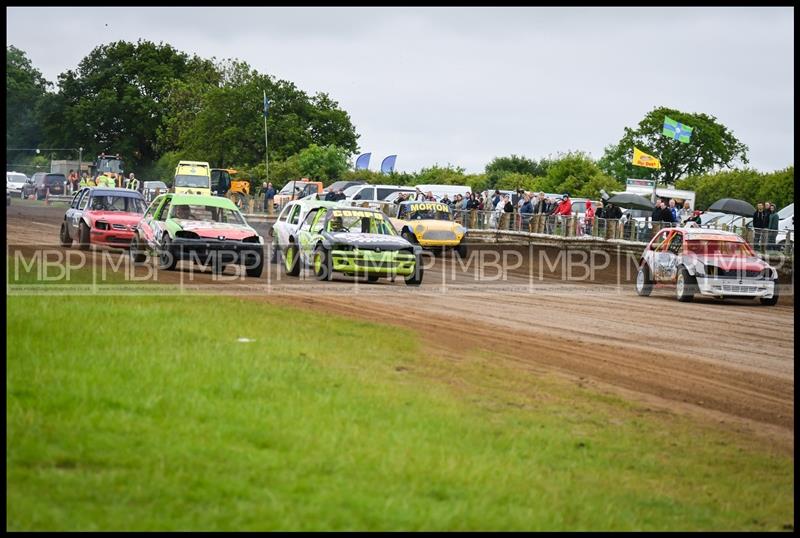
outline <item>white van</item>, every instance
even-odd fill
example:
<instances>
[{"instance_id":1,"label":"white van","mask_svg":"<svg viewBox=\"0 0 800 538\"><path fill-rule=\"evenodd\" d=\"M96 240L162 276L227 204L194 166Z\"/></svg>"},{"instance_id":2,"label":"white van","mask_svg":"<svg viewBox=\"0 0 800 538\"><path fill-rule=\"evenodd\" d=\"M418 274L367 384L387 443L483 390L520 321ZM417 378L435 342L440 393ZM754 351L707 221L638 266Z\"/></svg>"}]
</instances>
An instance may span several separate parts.
<instances>
[{"instance_id":1,"label":"white van","mask_svg":"<svg viewBox=\"0 0 800 538\"><path fill-rule=\"evenodd\" d=\"M393 193L400 192L407 192L413 194L417 192L413 187L396 185L368 185L354 185L344 190L343 193L347 200L382 201L388 196Z\"/></svg>"},{"instance_id":2,"label":"white van","mask_svg":"<svg viewBox=\"0 0 800 538\"><path fill-rule=\"evenodd\" d=\"M424 194L431 192L436 199L439 200L443 198L445 193L451 201L458 194L465 196L473 191L471 187L460 185L434 184L423 184L414 186Z\"/></svg>"}]
</instances>

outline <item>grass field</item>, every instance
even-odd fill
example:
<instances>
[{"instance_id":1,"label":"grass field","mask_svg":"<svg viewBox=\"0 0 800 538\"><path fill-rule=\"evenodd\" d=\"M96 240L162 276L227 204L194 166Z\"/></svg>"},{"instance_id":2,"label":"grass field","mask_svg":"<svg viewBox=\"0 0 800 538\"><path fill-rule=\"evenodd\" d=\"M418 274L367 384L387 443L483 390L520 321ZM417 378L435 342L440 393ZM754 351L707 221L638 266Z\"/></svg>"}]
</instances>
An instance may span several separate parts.
<instances>
[{"instance_id":1,"label":"grass field","mask_svg":"<svg viewBox=\"0 0 800 538\"><path fill-rule=\"evenodd\" d=\"M266 305L246 299L195 297L10 297L7 310L7 530L191 529L368 529L372 530L783 529L794 523L793 459L738 442L728 434L668 413L647 413L643 407L553 378L506 368L480 352L448 358L428 351L423 336L396 328Z\"/></svg>"}]
</instances>

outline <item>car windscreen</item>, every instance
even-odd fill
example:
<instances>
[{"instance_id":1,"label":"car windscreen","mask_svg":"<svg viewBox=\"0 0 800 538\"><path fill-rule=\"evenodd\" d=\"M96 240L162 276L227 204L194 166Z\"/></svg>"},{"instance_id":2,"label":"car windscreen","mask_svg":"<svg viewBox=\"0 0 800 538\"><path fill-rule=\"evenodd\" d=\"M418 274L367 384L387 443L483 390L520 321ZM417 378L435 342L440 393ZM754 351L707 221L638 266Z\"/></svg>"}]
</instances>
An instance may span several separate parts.
<instances>
[{"instance_id":1,"label":"car windscreen","mask_svg":"<svg viewBox=\"0 0 800 538\"><path fill-rule=\"evenodd\" d=\"M328 222L326 230L333 233L340 232L363 233L369 233L385 235L397 235L394 229L382 213L366 211L350 210L334 210L331 217Z\"/></svg>"},{"instance_id":2,"label":"car windscreen","mask_svg":"<svg viewBox=\"0 0 800 538\"><path fill-rule=\"evenodd\" d=\"M446 204L438 203L413 203L401 208L401 218L409 220L421 220L425 219L438 220L450 220L451 216L449 208Z\"/></svg>"},{"instance_id":3,"label":"car windscreen","mask_svg":"<svg viewBox=\"0 0 800 538\"><path fill-rule=\"evenodd\" d=\"M744 256L750 256L754 255L749 246L745 242L705 239L692 239L687 241L686 245L688 250L693 253L699 255Z\"/></svg>"},{"instance_id":4,"label":"car windscreen","mask_svg":"<svg viewBox=\"0 0 800 538\"><path fill-rule=\"evenodd\" d=\"M191 204L176 204L171 207L170 217L174 219L192 220L196 221L225 223L232 224L246 224L240 213L236 210L211 206Z\"/></svg>"},{"instance_id":5,"label":"car windscreen","mask_svg":"<svg viewBox=\"0 0 800 538\"><path fill-rule=\"evenodd\" d=\"M137 197L129 196L107 195L102 195L94 194L91 198L89 209L97 211L108 211L125 212L143 214L146 208L143 200Z\"/></svg>"},{"instance_id":6,"label":"car windscreen","mask_svg":"<svg viewBox=\"0 0 800 538\"><path fill-rule=\"evenodd\" d=\"M279 192L278 194L291 195L296 192L301 191L307 182L288 182Z\"/></svg>"},{"instance_id":7,"label":"car windscreen","mask_svg":"<svg viewBox=\"0 0 800 538\"><path fill-rule=\"evenodd\" d=\"M209 188L210 182L208 176L198 175L175 175L174 186L179 187Z\"/></svg>"}]
</instances>

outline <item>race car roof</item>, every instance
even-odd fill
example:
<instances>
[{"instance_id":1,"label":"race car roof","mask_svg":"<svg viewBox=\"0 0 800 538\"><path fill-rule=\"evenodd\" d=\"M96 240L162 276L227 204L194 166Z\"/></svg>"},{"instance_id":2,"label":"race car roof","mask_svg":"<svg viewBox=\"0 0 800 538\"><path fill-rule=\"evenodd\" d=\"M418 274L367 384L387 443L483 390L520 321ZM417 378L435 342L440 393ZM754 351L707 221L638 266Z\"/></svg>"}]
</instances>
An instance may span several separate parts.
<instances>
[{"instance_id":1,"label":"race car roof","mask_svg":"<svg viewBox=\"0 0 800 538\"><path fill-rule=\"evenodd\" d=\"M238 211L238 209L234 203L229 199L224 197L218 196L191 194L176 194L172 193L172 205L202 205L231 209Z\"/></svg>"},{"instance_id":2,"label":"race car roof","mask_svg":"<svg viewBox=\"0 0 800 538\"><path fill-rule=\"evenodd\" d=\"M142 194L135 190L128 189L122 188L115 188L103 187L99 188L95 187L96 188L90 188L91 195L108 196L114 196L133 197L143 199Z\"/></svg>"}]
</instances>

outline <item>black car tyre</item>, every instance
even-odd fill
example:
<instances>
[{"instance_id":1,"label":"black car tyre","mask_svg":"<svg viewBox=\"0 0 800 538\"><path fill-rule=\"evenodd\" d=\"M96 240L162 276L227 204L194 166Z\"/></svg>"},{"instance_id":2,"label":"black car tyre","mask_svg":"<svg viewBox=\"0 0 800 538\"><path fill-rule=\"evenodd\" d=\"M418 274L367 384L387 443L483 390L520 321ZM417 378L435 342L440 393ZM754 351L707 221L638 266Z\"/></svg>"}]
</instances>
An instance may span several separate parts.
<instances>
[{"instance_id":1,"label":"black car tyre","mask_svg":"<svg viewBox=\"0 0 800 538\"><path fill-rule=\"evenodd\" d=\"M379 275L368 275L367 277L367 281L370 283L375 283L382 277Z\"/></svg>"},{"instance_id":2,"label":"black car tyre","mask_svg":"<svg viewBox=\"0 0 800 538\"><path fill-rule=\"evenodd\" d=\"M61 227L59 236L60 242L60 246L68 248L72 246L73 240L70 236L68 230L66 221L63 221Z\"/></svg>"},{"instance_id":3,"label":"black car tyre","mask_svg":"<svg viewBox=\"0 0 800 538\"><path fill-rule=\"evenodd\" d=\"M467 258L467 247L462 241L456 248L456 252L460 258L465 259Z\"/></svg>"},{"instance_id":4,"label":"black car tyre","mask_svg":"<svg viewBox=\"0 0 800 538\"><path fill-rule=\"evenodd\" d=\"M759 299L761 304L769 306L773 306L776 305L779 299L778 288L778 283L776 279L774 282L774 287L773 296L770 298L765 298L763 297Z\"/></svg>"},{"instance_id":5,"label":"black car tyre","mask_svg":"<svg viewBox=\"0 0 800 538\"><path fill-rule=\"evenodd\" d=\"M324 281L328 281L332 280L333 269L331 256L329 251L319 244L315 249L313 257L313 267L314 273L318 280Z\"/></svg>"},{"instance_id":6,"label":"black car tyre","mask_svg":"<svg viewBox=\"0 0 800 538\"><path fill-rule=\"evenodd\" d=\"M247 264L246 272L247 276L256 278L260 277L263 270L264 262L264 256L263 249L245 253L245 261Z\"/></svg>"},{"instance_id":7,"label":"black car tyre","mask_svg":"<svg viewBox=\"0 0 800 538\"><path fill-rule=\"evenodd\" d=\"M140 264L146 262L146 256L144 252L141 248L141 246L137 236L134 236L131 241L129 252L131 260L133 264Z\"/></svg>"},{"instance_id":8,"label":"black car tyre","mask_svg":"<svg viewBox=\"0 0 800 538\"><path fill-rule=\"evenodd\" d=\"M290 243L287 248L284 261L285 275L299 277L300 271L299 249L295 243Z\"/></svg>"},{"instance_id":9,"label":"black car tyre","mask_svg":"<svg viewBox=\"0 0 800 538\"><path fill-rule=\"evenodd\" d=\"M676 296L678 301L684 302L688 302L692 301L697 290L697 285L695 277L691 276L688 272L685 267L680 267L676 284Z\"/></svg>"},{"instance_id":10,"label":"black car tyre","mask_svg":"<svg viewBox=\"0 0 800 538\"><path fill-rule=\"evenodd\" d=\"M170 238L167 236L162 241L159 251L158 268L164 270L174 270L177 265L177 258L172 251Z\"/></svg>"},{"instance_id":11,"label":"black car tyre","mask_svg":"<svg viewBox=\"0 0 800 538\"><path fill-rule=\"evenodd\" d=\"M271 246L271 255L270 262L275 264L279 264L281 260L281 253L277 238L278 237L274 237Z\"/></svg>"},{"instance_id":12,"label":"black car tyre","mask_svg":"<svg viewBox=\"0 0 800 538\"><path fill-rule=\"evenodd\" d=\"M637 273L636 282L636 291L639 296L649 296L653 289L653 283L648 264L643 262Z\"/></svg>"},{"instance_id":13,"label":"black car tyre","mask_svg":"<svg viewBox=\"0 0 800 538\"><path fill-rule=\"evenodd\" d=\"M79 245L81 250L88 250L91 248L90 237L90 231L88 225L82 221L79 226Z\"/></svg>"},{"instance_id":14,"label":"black car tyre","mask_svg":"<svg viewBox=\"0 0 800 538\"><path fill-rule=\"evenodd\" d=\"M424 270L422 264L421 256L417 255L415 262L415 272L405 278L406 285L413 286L419 286L422 282Z\"/></svg>"}]
</instances>

